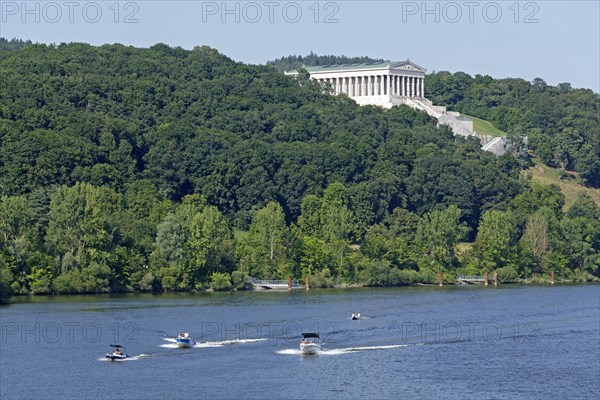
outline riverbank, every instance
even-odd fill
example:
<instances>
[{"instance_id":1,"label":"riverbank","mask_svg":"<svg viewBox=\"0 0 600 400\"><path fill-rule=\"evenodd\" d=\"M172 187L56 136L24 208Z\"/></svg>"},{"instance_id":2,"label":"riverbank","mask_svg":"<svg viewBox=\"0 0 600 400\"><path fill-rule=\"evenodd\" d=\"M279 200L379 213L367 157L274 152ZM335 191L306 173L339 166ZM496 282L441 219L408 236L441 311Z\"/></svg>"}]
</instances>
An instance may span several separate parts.
<instances>
[{"instance_id":1,"label":"riverbank","mask_svg":"<svg viewBox=\"0 0 600 400\"><path fill-rule=\"evenodd\" d=\"M541 276L527 278L509 282L499 282L495 285L493 281L489 281L487 285L483 282L468 284L462 283L458 281L449 281L444 278L443 284L437 283L426 283L418 282L409 284L389 285L372 285L360 283L336 283L329 285L316 285L310 284L308 290L333 289L387 288L412 287L438 287L443 286L458 287L481 286L522 285L540 286L586 284L600 284L600 279L596 277L586 280L578 280L555 277L553 283L551 275L539 275ZM164 295L176 293L187 293L192 294L197 293L256 292L262 292L266 293L275 292L287 292L288 288L272 289L255 289L250 284L244 287L227 290L215 290L209 287L203 290L174 291L146 292L127 291L100 293L53 293L33 294L23 293L13 295L0 301L0 305L5 304L9 304L11 298L69 296L83 296L112 295L141 294ZM296 287L292 290L307 290L305 285L301 287Z\"/></svg>"}]
</instances>

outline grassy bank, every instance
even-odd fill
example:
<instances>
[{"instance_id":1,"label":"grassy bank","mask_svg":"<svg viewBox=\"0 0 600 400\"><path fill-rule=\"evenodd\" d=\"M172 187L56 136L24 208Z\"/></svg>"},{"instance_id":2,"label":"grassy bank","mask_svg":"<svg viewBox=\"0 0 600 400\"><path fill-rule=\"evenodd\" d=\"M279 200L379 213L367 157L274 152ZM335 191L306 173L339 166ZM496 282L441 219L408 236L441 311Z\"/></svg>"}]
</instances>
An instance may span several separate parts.
<instances>
[{"instance_id":1,"label":"grassy bank","mask_svg":"<svg viewBox=\"0 0 600 400\"><path fill-rule=\"evenodd\" d=\"M473 120L474 130L477 134L484 135L488 135L496 137L501 137L506 136L506 133L499 129L494 126L491 122L469 115L461 113L461 116L467 117Z\"/></svg>"},{"instance_id":2,"label":"grassy bank","mask_svg":"<svg viewBox=\"0 0 600 400\"><path fill-rule=\"evenodd\" d=\"M589 188L583 185L578 182L576 173L561 173L558 169L549 167L545 165L537 158L533 158L534 165L525 172L531 176L532 181L545 185L555 184L558 185L565 196L565 202L564 209L567 210L573 203L579 194L583 192L589 194L594 200L597 205L600 206L600 189Z\"/></svg>"}]
</instances>

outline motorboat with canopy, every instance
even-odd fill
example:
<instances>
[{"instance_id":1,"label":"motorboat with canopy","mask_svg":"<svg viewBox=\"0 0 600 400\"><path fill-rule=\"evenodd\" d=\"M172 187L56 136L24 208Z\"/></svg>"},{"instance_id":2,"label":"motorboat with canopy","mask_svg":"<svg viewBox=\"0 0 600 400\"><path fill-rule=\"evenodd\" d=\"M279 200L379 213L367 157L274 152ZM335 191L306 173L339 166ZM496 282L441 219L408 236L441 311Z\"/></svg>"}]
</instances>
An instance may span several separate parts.
<instances>
[{"instance_id":1,"label":"motorboat with canopy","mask_svg":"<svg viewBox=\"0 0 600 400\"><path fill-rule=\"evenodd\" d=\"M112 361L120 361L129 358L129 356L125 354L122 350L122 346L118 344L111 344L110 346L114 349L106 355L106 358L110 359Z\"/></svg>"},{"instance_id":2,"label":"motorboat with canopy","mask_svg":"<svg viewBox=\"0 0 600 400\"><path fill-rule=\"evenodd\" d=\"M302 340L300 343L300 350L302 354L315 354L321 350L321 347L317 340L321 337L316 333L302 333Z\"/></svg>"}]
</instances>

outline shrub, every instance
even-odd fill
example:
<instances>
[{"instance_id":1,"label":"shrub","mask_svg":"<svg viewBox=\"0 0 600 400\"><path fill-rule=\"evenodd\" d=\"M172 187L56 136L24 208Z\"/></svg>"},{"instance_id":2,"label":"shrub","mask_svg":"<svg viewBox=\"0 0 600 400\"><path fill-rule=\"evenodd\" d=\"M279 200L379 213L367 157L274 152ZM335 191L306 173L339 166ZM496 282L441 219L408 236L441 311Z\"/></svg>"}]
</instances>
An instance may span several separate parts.
<instances>
[{"instance_id":1,"label":"shrub","mask_svg":"<svg viewBox=\"0 0 600 400\"><path fill-rule=\"evenodd\" d=\"M32 294L47 294L52 291L53 275L51 269L41 266L37 266L32 268L31 272L28 276L30 290Z\"/></svg>"},{"instance_id":2,"label":"shrub","mask_svg":"<svg viewBox=\"0 0 600 400\"><path fill-rule=\"evenodd\" d=\"M315 287L322 288L329 287L334 287L334 280L328 267L323 269L315 274L309 275L310 286Z\"/></svg>"},{"instance_id":3,"label":"shrub","mask_svg":"<svg viewBox=\"0 0 600 400\"><path fill-rule=\"evenodd\" d=\"M233 271L231 274L231 278L233 286L236 289L242 289L246 287L247 283L247 276L243 273L240 271Z\"/></svg>"},{"instance_id":4,"label":"shrub","mask_svg":"<svg viewBox=\"0 0 600 400\"><path fill-rule=\"evenodd\" d=\"M412 285L418 282L419 280L419 276L417 272L418 271L410 270L399 270L398 272L399 280L399 284L402 285Z\"/></svg>"},{"instance_id":5,"label":"shrub","mask_svg":"<svg viewBox=\"0 0 600 400\"><path fill-rule=\"evenodd\" d=\"M151 271L143 270L133 272L129 279L131 283L130 286L130 290L137 292L143 292L156 291L157 286L160 282L158 281L156 277Z\"/></svg>"},{"instance_id":6,"label":"shrub","mask_svg":"<svg viewBox=\"0 0 600 400\"><path fill-rule=\"evenodd\" d=\"M498 279L499 282L504 283L510 283L517 282L519 279L519 275L515 269L511 266L507 266L497 269L496 271Z\"/></svg>"},{"instance_id":7,"label":"shrub","mask_svg":"<svg viewBox=\"0 0 600 400\"><path fill-rule=\"evenodd\" d=\"M419 274L413 270L402 270L395 267L391 266L389 262L381 261L376 261L368 264L368 268L360 273L364 284L371 286L388 286L411 285L420 281Z\"/></svg>"},{"instance_id":8,"label":"shrub","mask_svg":"<svg viewBox=\"0 0 600 400\"><path fill-rule=\"evenodd\" d=\"M213 290L218 291L224 291L231 290L232 286L231 279L230 275L226 273L213 272L211 276L211 281L210 285Z\"/></svg>"},{"instance_id":9,"label":"shrub","mask_svg":"<svg viewBox=\"0 0 600 400\"><path fill-rule=\"evenodd\" d=\"M164 291L174 291L177 289L178 277L178 271L176 267L163 267L159 269L160 282Z\"/></svg>"},{"instance_id":10,"label":"shrub","mask_svg":"<svg viewBox=\"0 0 600 400\"><path fill-rule=\"evenodd\" d=\"M434 284L438 283L438 274L428 269L423 269L418 272L418 281L425 284Z\"/></svg>"},{"instance_id":11,"label":"shrub","mask_svg":"<svg viewBox=\"0 0 600 400\"><path fill-rule=\"evenodd\" d=\"M82 272L76 269L74 270L64 272L56 277L54 281L54 288L57 293L67 294L82 293L84 290L84 285L81 273Z\"/></svg>"},{"instance_id":12,"label":"shrub","mask_svg":"<svg viewBox=\"0 0 600 400\"><path fill-rule=\"evenodd\" d=\"M110 291L109 280L111 269L106 265L93 262L87 267L82 269L81 273L83 280L83 293L107 293Z\"/></svg>"}]
</instances>

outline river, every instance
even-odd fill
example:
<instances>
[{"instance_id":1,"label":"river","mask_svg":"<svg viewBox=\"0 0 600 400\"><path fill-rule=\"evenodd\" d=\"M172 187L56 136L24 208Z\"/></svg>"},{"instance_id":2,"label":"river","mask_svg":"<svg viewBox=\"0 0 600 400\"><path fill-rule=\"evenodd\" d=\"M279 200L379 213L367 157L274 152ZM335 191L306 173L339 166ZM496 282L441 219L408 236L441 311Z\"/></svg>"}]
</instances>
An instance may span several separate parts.
<instances>
[{"instance_id":1,"label":"river","mask_svg":"<svg viewBox=\"0 0 600 400\"><path fill-rule=\"evenodd\" d=\"M11 298L11 304L0 307L0 399L16 399L334 399L351 398L374 399L516 399L600 399L600 285L515 286L503 285L496 287L424 287L337 289L284 292L248 292L158 295L117 295ZM300 354L298 347L301 332L317 332L321 335L323 351L314 357ZM109 362L103 357L117 341L132 358L122 362ZM199 342L191 349L178 349L172 338L185 329ZM349 316L359 311L363 318L354 322Z\"/></svg>"}]
</instances>

